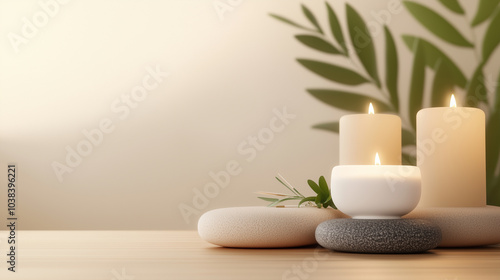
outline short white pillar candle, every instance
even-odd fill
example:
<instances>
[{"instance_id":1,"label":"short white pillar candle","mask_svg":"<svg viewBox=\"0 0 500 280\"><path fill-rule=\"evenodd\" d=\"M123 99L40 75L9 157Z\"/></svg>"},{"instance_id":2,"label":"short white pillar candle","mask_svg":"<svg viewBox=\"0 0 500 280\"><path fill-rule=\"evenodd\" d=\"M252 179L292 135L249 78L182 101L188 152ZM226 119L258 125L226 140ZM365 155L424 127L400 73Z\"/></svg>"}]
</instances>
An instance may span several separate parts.
<instances>
[{"instance_id":1,"label":"short white pillar candle","mask_svg":"<svg viewBox=\"0 0 500 280\"><path fill-rule=\"evenodd\" d=\"M370 114L360 114L346 115L341 117L339 125L339 165L369 165L373 164L373 158L377 152L384 156L384 163L388 165L401 165L401 119L395 115L368 113Z\"/></svg>"}]
</instances>

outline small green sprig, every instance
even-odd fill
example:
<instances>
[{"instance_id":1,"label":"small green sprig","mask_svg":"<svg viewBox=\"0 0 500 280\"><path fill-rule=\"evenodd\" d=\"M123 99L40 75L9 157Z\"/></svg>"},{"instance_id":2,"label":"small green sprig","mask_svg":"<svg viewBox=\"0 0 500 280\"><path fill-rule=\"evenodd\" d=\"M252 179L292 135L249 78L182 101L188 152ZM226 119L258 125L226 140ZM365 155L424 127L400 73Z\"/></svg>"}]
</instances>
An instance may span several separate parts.
<instances>
[{"instance_id":1,"label":"small green sprig","mask_svg":"<svg viewBox=\"0 0 500 280\"><path fill-rule=\"evenodd\" d=\"M299 207L303 204L312 206L313 205L319 208L326 208L330 207L334 209L337 209L333 202L329 188L325 179L323 176L320 177L317 183L309 179L307 182L309 186L317 195L315 196L310 196L306 197L300 193L297 189L293 187L279 174L277 175L280 177L275 177L278 181L288 189L292 193L291 195L287 194L268 192L257 192L260 194L275 197L258 197L258 198L271 203L267 207L272 207L277 206L281 203L286 201L295 200L299 200L298 207Z\"/></svg>"}]
</instances>

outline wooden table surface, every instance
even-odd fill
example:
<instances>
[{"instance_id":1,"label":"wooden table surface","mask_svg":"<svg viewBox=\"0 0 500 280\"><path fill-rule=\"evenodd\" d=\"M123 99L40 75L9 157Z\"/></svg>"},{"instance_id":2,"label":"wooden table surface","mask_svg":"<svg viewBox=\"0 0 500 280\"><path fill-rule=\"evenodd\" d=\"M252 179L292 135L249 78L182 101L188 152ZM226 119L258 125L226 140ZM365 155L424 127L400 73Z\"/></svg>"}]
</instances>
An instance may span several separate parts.
<instances>
[{"instance_id":1,"label":"wooden table surface","mask_svg":"<svg viewBox=\"0 0 500 280\"><path fill-rule=\"evenodd\" d=\"M320 247L295 248L291 249L241 249L223 248L211 245L200 239L195 231L21 231L17 233L18 245L16 273L9 272L5 261L7 244L5 231L0 231L0 252L2 256L0 266L0 280L20 279L24 280L37 279L67 280L76 279L136 280L159 279L232 279L287 279L291 280L320 279L427 279L453 280L474 279L500 279L500 246L459 249L436 249L424 254L406 255L380 255L354 254L333 252Z\"/></svg>"}]
</instances>

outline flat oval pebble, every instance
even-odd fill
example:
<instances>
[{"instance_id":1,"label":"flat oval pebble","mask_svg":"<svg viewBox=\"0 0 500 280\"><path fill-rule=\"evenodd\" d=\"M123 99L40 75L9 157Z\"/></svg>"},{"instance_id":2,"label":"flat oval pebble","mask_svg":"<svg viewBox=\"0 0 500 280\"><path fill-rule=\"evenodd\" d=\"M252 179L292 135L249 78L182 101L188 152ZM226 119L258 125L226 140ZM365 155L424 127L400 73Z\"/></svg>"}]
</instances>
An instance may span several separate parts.
<instances>
[{"instance_id":1,"label":"flat oval pebble","mask_svg":"<svg viewBox=\"0 0 500 280\"><path fill-rule=\"evenodd\" d=\"M316 230L316 238L319 244L326 248L338 251L358 253L376 253L395 254L420 253L435 248L441 240L441 231L439 227L431 222L425 220L413 219L337 219L324 222L319 225Z\"/></svg>"},{"instance_id":2,"label":"flat oval pebble","mask_svg":"<svg viewBox=\"0 0 500 280\"><path fill-rule=\"evenodd\" d=\"M312 207L265 207L257 206L255 207L238 207L217 209L206 212L200 218L198 224L198 233L203 240L216 245L227 247L252 248L273 248L294 247L310 245L316 244L315 235L316 227L321 223L331 219L349 217L337 210Z\"/></svg>"},{"instance_id":3,"label":"flat oval pebble","mask_svg":"<svg viewBox=\"0 0 500 280\"><path fill-rule=\"evenodd\" d=\"M500 243L500 207L494 206L487 206L485 207L445 207L423 208L417 208L404 218L423 219L433 222L438 225L442 231L442 240L438 247L463 247L492 245Z\"/></svg>"}]
</instances>

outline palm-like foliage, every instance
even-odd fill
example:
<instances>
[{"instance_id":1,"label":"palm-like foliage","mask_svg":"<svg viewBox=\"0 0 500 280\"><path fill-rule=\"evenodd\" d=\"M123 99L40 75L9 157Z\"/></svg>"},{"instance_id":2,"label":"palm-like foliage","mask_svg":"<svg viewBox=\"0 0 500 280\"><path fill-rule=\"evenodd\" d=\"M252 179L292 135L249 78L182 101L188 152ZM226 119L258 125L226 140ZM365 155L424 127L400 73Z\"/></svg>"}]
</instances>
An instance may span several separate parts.
<instances>
[{"instance_id":1,"label":"palm-like foliage","mask_svg":"<svg viewBox=\"0 0 500 280\"><path fill-rule=\"evenodd\" d=\"M372 102L378 111L399 114L403 121L402 142L405 151L415 149L416 112L422 108L427 107L445 106L450 93L456 89L465 93L460 97L463 105L482 108L488 117L486 127L487 195L489 205L500 205L500 162L500 86L493 89L488 88L485 83L484 69L500 42L500 33L496 29L500 24L500 0L479 0L477 10L469 24L470 34L475 34L475 29L480 25L487 24L486 32L481 41L465 36L447 19L427 6L411 1L404 1L404 6L416 20L437 38L449 44L460 47L466 52L471 52L476 56L477 64L471 77L466 77L456 63L430 40L409 34L403 34L401 39L414 55L409 86L407 104L401 104L401 95L398 91L398 76L404 69L400 69L398 61L398 52L392 33L388 27L384 25L385 51L383 65L385 65L384 73L378 73L378 59L375 51L376 47L364 20L351 5L346 4L346 21L347 37L345 34L335 12L326 1L326 16L328 20L328 28L322 27L313 12L303 4L302 11L309 23L301 24L279 15L269 14L274 18L300 29L304 32L295 36L298 41L307 47L323 53L327 56L327 62L298 57L297 61L308 70L330 81L351 87L352 91L338 90L334 88L308 88L307 92L322 102L339 109L357 112L366 112L366 104ZM438 0L454 16L462 17L468 22L464 10L457 0ZM369 84L379 93L379 98L374 98L356 91L358 86ZM316 128L338 133L339 126L338 121L316 124ZM349 68L330 63L330 55L351 61L353 66ZM431 92L425 92L426 68L434 69ZM415 163L414 152L403 153L403 162L408 163ZM496 83L500 83L500 76ZM423 100L429 100L428 104Z\"/></svg>"}]
</instances>

